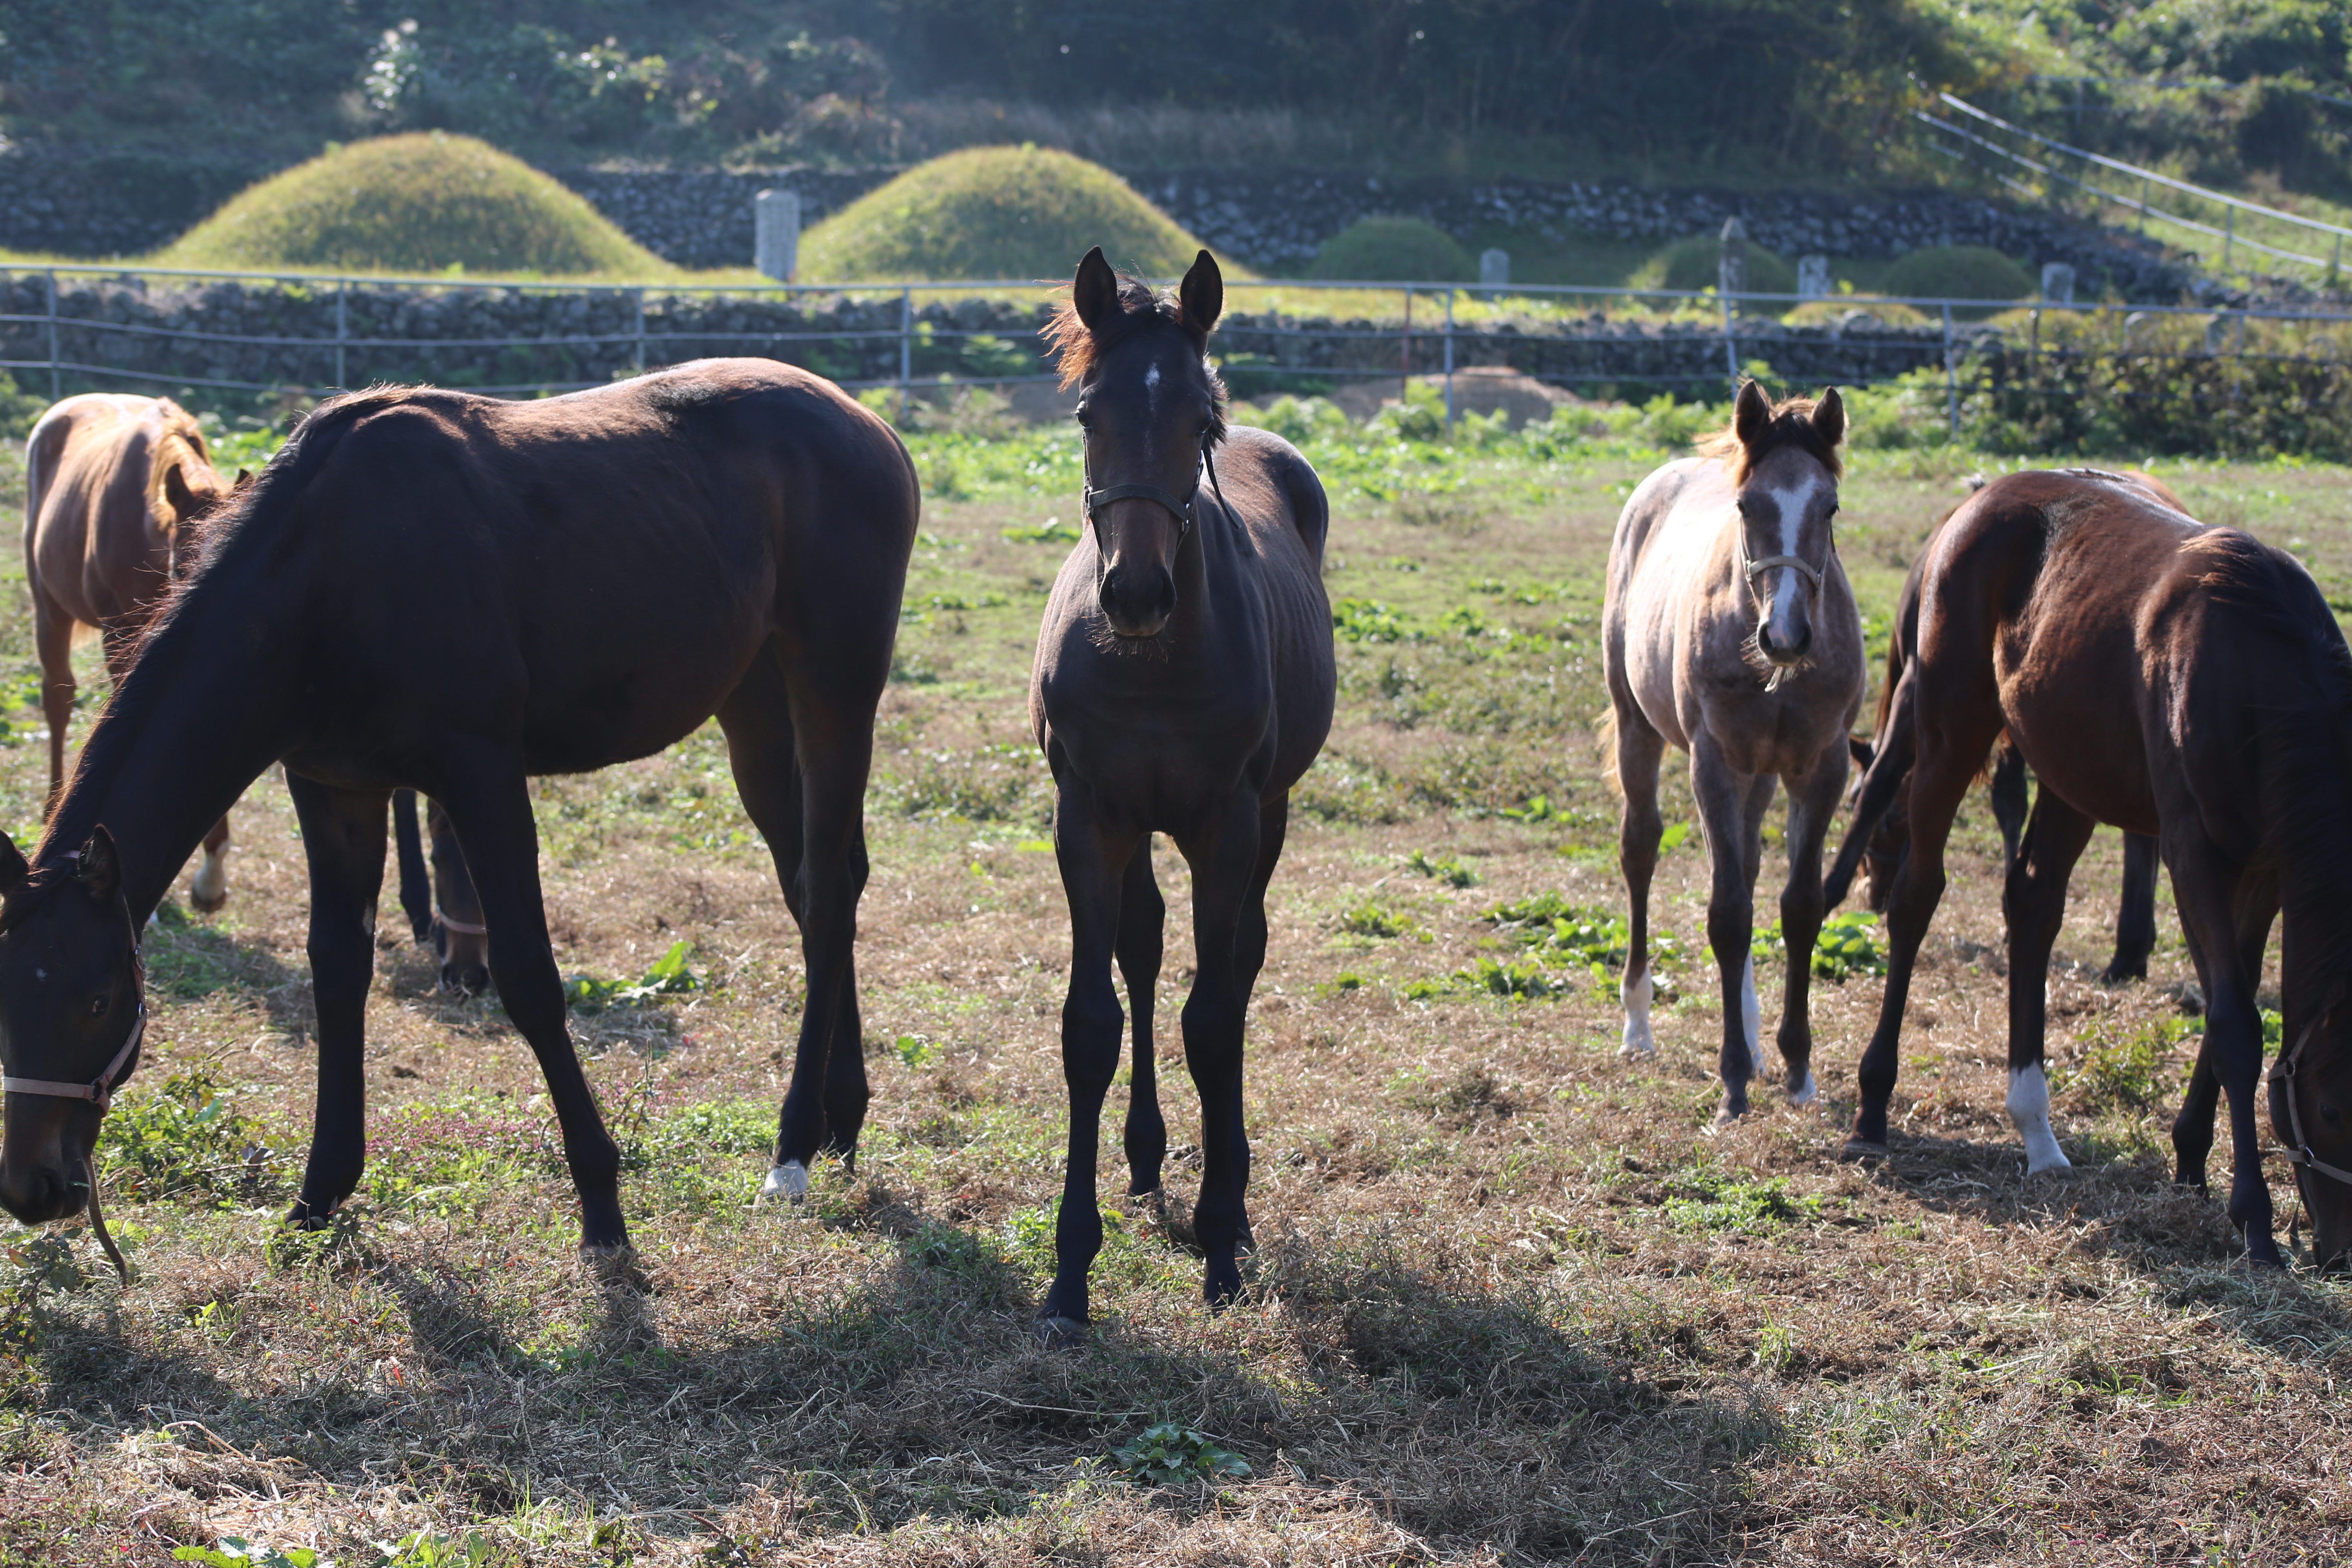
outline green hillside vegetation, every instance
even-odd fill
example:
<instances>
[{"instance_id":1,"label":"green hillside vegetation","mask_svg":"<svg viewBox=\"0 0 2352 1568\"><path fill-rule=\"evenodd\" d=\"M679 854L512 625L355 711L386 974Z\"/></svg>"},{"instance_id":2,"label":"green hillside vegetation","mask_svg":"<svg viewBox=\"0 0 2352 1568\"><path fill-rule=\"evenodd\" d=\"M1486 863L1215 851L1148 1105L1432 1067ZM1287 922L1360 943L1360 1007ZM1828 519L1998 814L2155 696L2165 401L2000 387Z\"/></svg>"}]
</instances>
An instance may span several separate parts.
<instances>
[{"instance_id":1,"label":"green hillside vegetation","mask_svg":"<svg viewBox=\"0 0 2352 1568\"><path fill-rule=\"evenodd\" d=\"M917 279L1060 279L1069 276L1077 258L1098 244L1114 264L1157 279L1178 275L1192 263L1202 245L1108 170L1066 153L1024 146L970 149L914 167L809 229L800 250L800 278L819 282Z\"/></svg>"},{"instance_id":2,"label":"green hillside vegetation","mask_svg":"<svg viewBox=\"0 0 2352 1568\"><path fill-rule=\"evenodd\" d=\"M1633 278L1638 286L1670 289L1695 290L1715 288L1718 285L1721 243L1718 236L1708 234L1687 237L1660 250ZM1774 251L1750 242L1747 251L1747 282L1749 292L1792 295L1796 289L1795 266Z\"/></svg>"},{"instance_id":3,"label":"green hillside vegetation","mask_svg":"<svg viewBox=\"0 0 2352 1568\"><path fill-rule=\"evenodd\" d=\"M162 265L262 269L293 268L422 273L459 269L467 274L570 276L611 273L661 279L677 270L635 243L578 195L519 160L472 138L432 132L383 138L336 149L246 190L152 259Z\"/></svg>"},{"instance_id":4,"label":"green hillside vegetation","mask_svg":"<svg viewBox=\"0 0 2352 1568\"><path fill-rule=\"evenodd\" d=\"M2023 266L2000 252L1984 247L1940 247L1916 250L1897 259L1882 273L1877 290L1897 297L2013 301L2032 297L2038 286L2035 278Z\"/></svg>"},{"instance_id":5,"label":"green hillside vegetation","mask_svg":"<svg viewBox=\"0 0 2352 1568\"><path fill-rule=\"evenodd\" d=\"M1429 282L1475 281L1477 266L1465 248L1449 235L1422 218L1377 216L1362 219L1322 244L1308 274L1321 279Z\"/></svg>"}]
</instances>

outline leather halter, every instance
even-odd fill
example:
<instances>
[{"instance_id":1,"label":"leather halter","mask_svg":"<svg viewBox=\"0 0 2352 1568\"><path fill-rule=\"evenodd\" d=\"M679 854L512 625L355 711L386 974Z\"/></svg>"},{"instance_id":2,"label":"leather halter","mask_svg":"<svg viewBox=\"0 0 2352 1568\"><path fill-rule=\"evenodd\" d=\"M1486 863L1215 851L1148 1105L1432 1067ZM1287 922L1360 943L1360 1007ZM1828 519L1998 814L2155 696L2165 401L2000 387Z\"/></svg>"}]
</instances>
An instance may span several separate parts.
<instances>
[{"instance_id":1,"label":"leather halter","mask_svg":"<svg viewBox=\"0 0 2352 1568\"><path fill-rule=\"evenodd\" d=\"M2291 1049L2280 1055L2266 1076L2266 1083L2283 1084L2293 1142L2285 1156L2293 1163L2352 1186L2352 1172L2318 1160L2305 1138L2296 1101L2294 1080L2300 1056L2315 1025L2306 1025Z\"/></svg>"},{"instance_id":2,"label":"leather halter","mask_svg":"<svg viewBox=\"0 0 2352 1568\"><path fill-rule=\"evenodd\" d=\"M113 1089L129 1075L126 1067L135 1057L142 1042L149 1015L142 994L132 1025L121 1048L94 1081L85 1084L23 1078L12 1075L0 1077L0 1088L11 1094L20 1093L89 1100L103 1112L110 1108ZM134 945L133 964L143 994L144 972Z\"/></svg>"},{"instance_id":3,"label":"leather halter","mask_svg":"<svg viewBox=\"0 0 2352 1568\"><path fill-rule=\"evenodd\" d=\"M1099 529L1097 508L1123 500L1135 499L1151 500L1177 517L1180 528L1179 549L1193 527L1200 488L1199 478L1188 496L1181 500L1155 485L1130 483L1097 489L1093 485L1089 462L1084 479L1083 514L1088 523ZM1210 445L1204 441L1201 450L1202 463L1209 486L1222 506L1225 505L1213 467Z\"/></svg>"},{"instance_id":4,"label":"leather halter","mask_svg":"<svg viewBox=\"0 0 2352 1568\"><path fill-rule=\"evenodd\" d=\"M488 936L488 925L458 921L447 914L446 910L436 908L435 911L436 917L446 931L457 934Z\"/></svg>"},{"instance_id":5,"label":"leather halter","mask_svg":"<svg viewBox=\"0 0 2352 1568\"><path fill-rule=\"evenodd\" d=\"M1824 574L1797 555L1781 554L1750 560L1746 563L1745 573L1751 593L1756 591L1756 580L1761 573L1776 568L1791 569L1802 574L1809 582L1811 593L1818 595L1822 584Z\"/></svg>"}]
</instances>

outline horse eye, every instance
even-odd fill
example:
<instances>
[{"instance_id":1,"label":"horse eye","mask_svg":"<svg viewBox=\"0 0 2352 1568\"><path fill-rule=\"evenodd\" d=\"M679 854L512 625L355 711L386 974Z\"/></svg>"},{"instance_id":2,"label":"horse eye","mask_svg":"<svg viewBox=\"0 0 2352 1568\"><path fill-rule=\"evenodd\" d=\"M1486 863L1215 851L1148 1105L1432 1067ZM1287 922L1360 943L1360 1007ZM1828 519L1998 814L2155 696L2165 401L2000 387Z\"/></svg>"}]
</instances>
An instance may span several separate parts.
<instances>
[{"instance_id":1,"label":"horse eye","mask_svg":"<svg viewBox=\"0 0 2352 1568\"><path fill-rule=\"evenodd\" d=\"M2319 1109L2321 1116L2330 1126L2341 1126L2342 1118L2334 1105L2323 1102Z\"/></svg>"},{"instance_id":2,"label":"horse eye","mask_svg":"<svg viewBox=\"0 0 2352 1568\"><path fill-rule=\"evenodd\" d=\"M102 1016L109 1008L110 999L104 994L99 994L90 999L89 1011L93 1016Z\"/></svg>"}]
</instances>

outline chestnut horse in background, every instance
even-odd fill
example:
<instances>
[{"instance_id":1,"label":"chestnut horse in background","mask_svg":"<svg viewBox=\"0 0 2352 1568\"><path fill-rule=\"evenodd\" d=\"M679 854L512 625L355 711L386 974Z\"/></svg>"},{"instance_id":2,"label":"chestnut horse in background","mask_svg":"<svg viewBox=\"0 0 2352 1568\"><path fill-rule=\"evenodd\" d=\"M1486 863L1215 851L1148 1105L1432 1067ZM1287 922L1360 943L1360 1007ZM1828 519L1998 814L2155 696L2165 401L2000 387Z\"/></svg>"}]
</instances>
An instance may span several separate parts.
<instances>
[{"instance_id":1,"label":"chestnut horse in background","mask_svg":"<svg viewBox=\"0 0 2352 1568\"><path fill-rule=\"evenodd\" d=\"M1706 927L1720 974L1723 1016L1721 1122L1742 1115L1763 1058L1751 943L1764 816L1780 781L1789 790L1789 879L1779 901L1788 963L1779 1039L1790 1103L1814 1101L1809 1006L1812 949L1823 917L1819 857L1848 777L1848 732L1860 709L1866 672L1859 613L1833 543L1844 415L1837 392L1773 404L1752 380L1740 387L1730 431L1648 477L1628 500L1616 527L1609 563L1602 633L1615 780L1623 797L1620 856L1631 908L1630 952L1621 985L1626 1056L1652 1054L1648 903L1663 825L1655 798L1665 746L1686 751L1713 872Z\"/></svg>"},{"instance_id":2,"label":"chestnut horse in background","mask_svg":"<svg viewBox=\"0 0 2352 1568\"><path fill-rule=\"evenodd\" d=\"M77 691L70 648L85 626L99 632L110 680L119 689L151 615L192 543L193 531L236 489L214 469L204 433L195 419L169 398L87 393L58 403L34 426L26 451L26 518L24 549L49 743L48 806L53 807L62 785L67 736ZM189 900L199 910L216 911L227 899L225 866L231 827L225 813L201 841L205 858L192 882Z\"/></svg>"},{"instance_id":3,"label":"chestnut horse in background","mask_svg":"<svg viewBox=\"0 0 2352 1568\"><path fill-rule=\"evenodd\" d=\"M1936 537L1932 532L1910 568L1900 597L1871 742L1853 742L1854 760L1864 768L1847 835L1824 881L1825 907L1833 910L1844 900L1858 869L1865 876L1867 907L1883 913L1908 839L1907 787L1916 743L1906 678L1916 658L1920 582ZM2126 832L2115 950L2099 979L2107 985L2146 977L2157 934L2154 903L2159 860L2158 842L2150 836ZM2027 768L2021 752L2003 740L1990 770L1989 796L2004 847L2004 871L2015 867L2029 805ZM2149 476L2128 470L2118 477L2142 486L2186 517L2188 508L2166 487Z\"/></svg>"},{"instance_id":4,"label":"chestnut horse in background","mask_svg":"<svg viewBox=\"0 0 2352 1568\"><path fill-rule=\"evenodd\" d=\"M540 1060L581 1209L583 1247L609 1258L628 1244L618 1191L621 1159L575 1052L542 901L531 776L592 770L658 752L717 714L745 809L765 839L803 942L805 997L768 1189L798 1195L820 1151L853 1154L868 1100L853 963L856 905L868 873L862 819L876 710L886 685L920 503L914 468L889 426L826 380L770 360L701 361L569 395L519 403L436 388L387 387L331 398L310 415L253 486L205 529L201 562L164 603L27 859L0 836L0 1063L7 1076L0 1206L29 1225L79 1212L89 1199L90 1153L110 1094L138 1065L145 1011L137 936L202 831L265 769L282 763L307 855L319 1079L312 1142L290 1225L320 1226L356 1188L365 1159L363 1047L391 792L411 787L441 803L461 843L492 940L488 967L508 1016Z\"/></svg>"},{"instance_id":5,"label":"chestnut horse in background","mask_svg":"<svg viewBox=\"0 0 2352 1568\"><path fill-rule=\"evenodd\" d=\"M2206 1003L2207 1029L2173 1134L2180 1183L2203 1186L2218 1097L2228 1099L2235 1158L2229 1211L2254 1263L2281 1265L2254 1104L2264 1047L2257 996L2271 926L2283 915L2284 1049L2270 1081L2270 1112L2315 1221L2315 1261L2328 1264L2352 1243L2352 653L2318 588L2295 558L2233 529L2204 527L2147 485L2106 472L2022 472L1997 479L1955 511L1924 557L1916 658L1906 682L1917 752L1910 780L1910 844L1889 900L1890 965L1876 1030L1858 1070L1862 1100L1849 1152L1883 1157L1904 1007L1919 946L1945 885L1944 853L1952 816L2004 730L2041 785L2002 898L2009 935L2009 1107L2035 1172L2068 1164L2050 1129L2043 1052L2047 968L2072 867L2098 821L2158 837Z\"/></svg>"},{"instance_id":6,"label":"chestnut horse in background","mask_svg":"<svg viewBox=\"0 0 2352 1568\"><path fill-rule=\"evenodd\" d=\"M1202 250L1171 302L1114 273L1097 247L1079 262L1071 297L1048 327L1066 385L1079 386L1087 527L1059 571L1040 629L1030 695L1031 720L1056 785L1054 838L1072 924L1072 956L1060 1037L1071 1111L1066 1180L1055 1228L1056 1271L1039 1317L1053 1335L1073 1334L1088 1322L1088 1274L1103 1237L1096 1187L1101 1110L1119 1060L1123 1021L1112 974L1115 958L1133 1012L1134 1066L1124 1139L1131 1195L1158 1193L1167 1139L1157 1100L1152 1021L1166 912L1150 866L1152 832L1167 832L1192 869L1196 971L1181 1018L1186 1063L1201 1100L1202 1171L1194 1216L1209 1302L1222 1306L1239 1290L1249 1159L1243 1112L1244 1024L1268 942L1264 898L1284 846L1289 791L1317 758L1334 713L1336 670L1330 608L1320 579L1328 510L1318 475L1291 444L1265 431L1225 426L1223 387L1204 356L1224 300L1220 270Z\"/></svg>"}]
</instances>

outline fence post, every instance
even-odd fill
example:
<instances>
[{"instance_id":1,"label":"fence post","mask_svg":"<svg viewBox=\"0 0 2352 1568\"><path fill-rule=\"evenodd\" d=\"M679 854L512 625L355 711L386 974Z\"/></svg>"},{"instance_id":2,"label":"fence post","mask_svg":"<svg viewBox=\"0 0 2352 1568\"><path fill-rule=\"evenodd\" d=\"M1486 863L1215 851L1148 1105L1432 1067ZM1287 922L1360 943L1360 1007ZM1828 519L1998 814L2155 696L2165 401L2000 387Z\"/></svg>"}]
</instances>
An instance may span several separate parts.
<instances>
[{"instance_id":1,"label":"fence post","mask_svg":"<svg viewBox=\"0 0 2352 1568\"><path fill-rule=\"evenodd\" d=\"M640 287L632 289L633 310L634 361L635 374L642 375L646 368L646 338L645 320L645 289Z\"/></svg>"},{"instance_id":2,"label":"fence post","mask_svg":"<svg viewBox=\"0 0 2352 1568\"><path fill-rule=\"evenodd\" d=\"M2234 237L2234 207L2225 207L2224 252L2221 263L2221 269L2225 274L2231 267Z\"/></svg>"},{"instance_id":3,"label":"fence post","mask_svg":"<svg viewBox=\"0 0 2352 1568\"><path fill-rule=\"evenodd\" d=\"M1408 285L1403 291L1403 319L1401 356L1400 410L1409 407L1412 347L1412 290Z\"/></svg>"},{"instance_id":4,"label":"fence post","mask_svg":"<svg viewBox=\"0 0 2352 1568\"><path fill-rule=\"evenodd\" d=\"M899 384L900 396L899 412L902 427L908 417L911 391L911 341L912 331L911 289L902 289L900 338L901 346Z\"/></svg>"},{"instance_id":5,"label":"fence post","mask_svg":"<svg viewBox=\"0 0 2352 1568\"><path fill-rule=\"evenodd\" d=\"M1456 290L1450 286L1446 292L1444 357L1446 420L1449 429L1455 424L1456 410L1454 375L1454 321Z\"/></svg>"},{"instance_id":6,"label":"fence post","mask_svg":"<svg viewBox=\"0 0 2352 1568\"><path fill-rule=\"evenodd\" d=\"M1958 433L1958 403L1957 381L1957 354L1951 306L1948 300L1942 307L1942 320L1945 358L1948 375L1948 432L1950 438L1957 441Z\"/></svg>"},{"instance_id":7,"label":"fence post","mask_svg":"<svg viewBox=\"0 0 2352 1568\"><path fill-rule=\"evenodd\" d=\"M57 272L54 268L47 269L47 330L52 402L61 399L60 361L58 315L58 289Z\"/></svg>"},{"instance_id":8,"label":"fence post","mask_svg":"<svg viewBox=\"0 0 2352 1568\"><path fill-rule=\"evenodd\" d=\"M1727 374L1732 392L1736 395L1738 389L1738 367L1733 314L1728 296L1718 294L1722 309L1723 328L1727 353Z\"/></svg>"},{"instance_id":9,"label":"fence post","mask_svg":"<svg viewBox=\"0 0 2352 1568\"><path fill-rule=\"evenodd\" d=\"M348 333L347 300L350 279L339 279L336 305L335 384L339 390L349 386L346 365L346 343Z\"/></svg>"}]
</instances>

